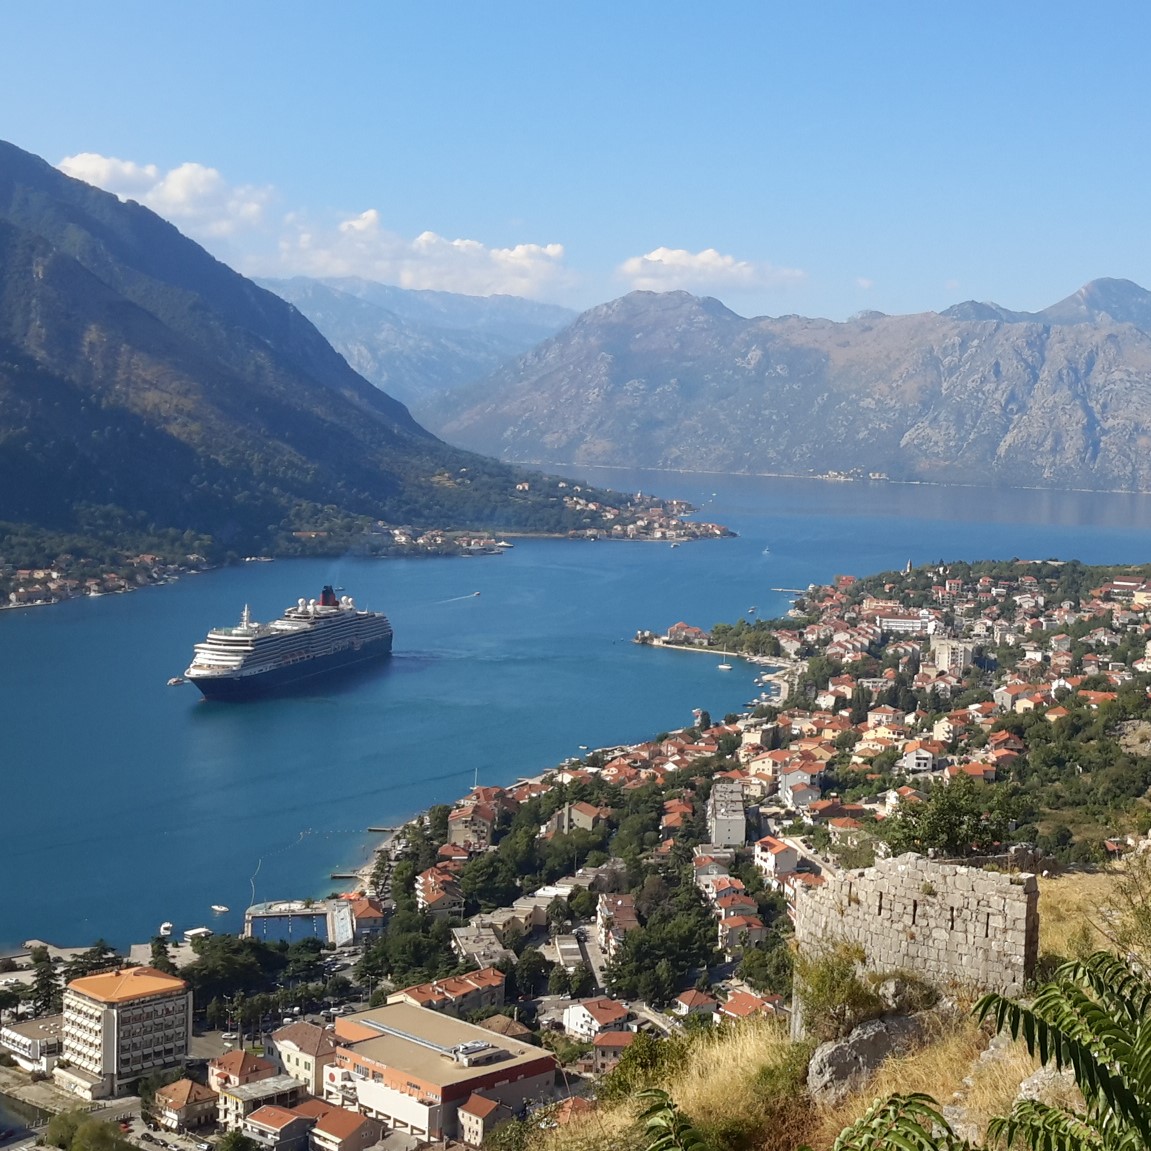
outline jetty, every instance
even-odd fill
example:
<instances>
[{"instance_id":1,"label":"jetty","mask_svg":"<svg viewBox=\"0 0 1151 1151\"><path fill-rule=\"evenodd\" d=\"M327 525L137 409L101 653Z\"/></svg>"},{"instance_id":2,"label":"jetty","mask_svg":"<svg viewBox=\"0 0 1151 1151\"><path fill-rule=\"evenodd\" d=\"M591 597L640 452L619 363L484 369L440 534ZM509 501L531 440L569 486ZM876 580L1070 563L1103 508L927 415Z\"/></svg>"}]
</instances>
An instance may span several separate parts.
<instances>
[{"instance_id":1,"label":"jetty","mask_svg":"<svg viewBox=\"0 0 1151 1151\"><path fill-rule=\"evenodd\" d=\"M398 831L399 827L375 826L369 826L366 832L373 834L382 834L386 833L390 834Z\"/></svg>"}]
</instances>

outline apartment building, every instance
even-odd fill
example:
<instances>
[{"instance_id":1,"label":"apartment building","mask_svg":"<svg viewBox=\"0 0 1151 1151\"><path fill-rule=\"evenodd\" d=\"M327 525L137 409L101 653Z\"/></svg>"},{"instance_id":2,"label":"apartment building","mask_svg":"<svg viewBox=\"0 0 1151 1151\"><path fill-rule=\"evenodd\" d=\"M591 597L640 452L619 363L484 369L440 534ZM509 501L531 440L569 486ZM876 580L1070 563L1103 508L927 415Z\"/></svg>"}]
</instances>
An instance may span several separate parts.
<instances>
[{"instance_id":1,"label":"apartment building","mask_svg":"<svg viewBox=\"0 0 1151 1151\"><path fill-rule=\"evenodd\" d=\"M126 1093L141 1077L185 1064L191 1037L192 993L186 981L147 966L112 970L72 980L63 994L63 1038L61 1061L52 1072L57 1086L90 1100Z\"/></svg>"}]
</instances>

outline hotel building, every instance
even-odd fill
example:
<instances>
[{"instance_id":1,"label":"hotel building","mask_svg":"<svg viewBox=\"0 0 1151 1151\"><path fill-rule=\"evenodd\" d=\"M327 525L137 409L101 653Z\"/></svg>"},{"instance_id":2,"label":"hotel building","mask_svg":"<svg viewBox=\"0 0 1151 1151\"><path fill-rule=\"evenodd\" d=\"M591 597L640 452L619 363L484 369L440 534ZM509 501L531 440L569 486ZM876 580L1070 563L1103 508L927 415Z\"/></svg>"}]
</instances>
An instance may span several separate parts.
<instances>
[{"instance_id":1,"label":"hotel building","mask_svg":"<svg viewBox=\"0 0 1151 1151\"><path fill-rule=\"evenodd\" d=\"M140 1077L184 1064L188 1056L192 1018L192 992L186 982L148 966L113 970L76 979L67 985L63 997L63 1039L61 1057L53 1073L56 1084L89 1100L125 1093Z\"/></svg>"}]
</instances>

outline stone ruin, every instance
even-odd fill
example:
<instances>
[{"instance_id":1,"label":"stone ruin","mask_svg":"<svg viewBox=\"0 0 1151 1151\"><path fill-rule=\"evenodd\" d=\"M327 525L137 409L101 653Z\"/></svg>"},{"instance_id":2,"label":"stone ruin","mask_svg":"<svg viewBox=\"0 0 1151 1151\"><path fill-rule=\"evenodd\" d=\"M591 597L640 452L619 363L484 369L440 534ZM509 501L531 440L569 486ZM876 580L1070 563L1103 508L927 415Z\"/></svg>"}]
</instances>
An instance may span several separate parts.
<instances>
[{"instance_id":1,"label":"stone ruin","mask_svg":"<svg viewBox=\"0 0 1151 1151\"><path fill-rule=\"evenodd\" d=\"M825 875L825 885L804 890L796 900L795 935L801 952L838 942L856 945L866 954L866 968L876 972L906 971L936 985L957 984L1019 997L1034 973L1039 943L1038 885L1034 874L993 872L954 863L945 863L910 853L878 861L873 867Z\"/></svg>"}]
</instances>

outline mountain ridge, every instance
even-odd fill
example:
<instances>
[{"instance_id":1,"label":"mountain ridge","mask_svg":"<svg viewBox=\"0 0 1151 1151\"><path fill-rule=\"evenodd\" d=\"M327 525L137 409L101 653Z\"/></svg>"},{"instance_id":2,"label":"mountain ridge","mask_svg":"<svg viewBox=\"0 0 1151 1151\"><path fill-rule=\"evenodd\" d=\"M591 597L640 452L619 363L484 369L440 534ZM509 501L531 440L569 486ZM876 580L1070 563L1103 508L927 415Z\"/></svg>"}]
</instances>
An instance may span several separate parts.
<instances>
[{"instance_id":1,"label":"mountain ridge","mask_svg":"<svg viewBox=\"0 0 1151 1151\"><path fill-rule=\"evenodd\" d=\"M259 278L256 282L291 303L311 321L357 372L381 389L408 405L423 423L436 418L438 396L480 379L562 328L577 316L572 310L511 296L474 297L445 292L405 289L353 277L319 279L299 276L286 279Z\"/></svg>"},{"instance_id":2,"label":"mountain ridge","mask_svg":"<svg viewBox=\"0 0 1151 1151\"><path fill-rule=\"evenodd\" d=\"M834 472L944 482L1151 490L1151 467L1145 449L1151 433L1151 294L1129 281L1095 281L1041 313L1011 313L990 304L894 317L869 312L844 322L795 316L743 319L720 304L683 293L632 293L585 312L565 330L457 398L455 414L438 429L448 440L519 462L820 475Z\"/></svg>"},{"instance_id":3,"label":"mountain ridge","mask_svg":"<svg viewBox=\"0 0 1151 1151\"><path fill-rule=\"evenodd\" d=\"M541 476L526 495L516 494L523 472L445 444L415 421L405 406L358 375L295 307L228 268L148 209L78 181L9 143L0 146L0 521L58 532L112 531L131 522L137 537L176 532L253 552L293 538L293 529L334 524L349 532L356 516L432 526L561 528L560 498Z\"/></svg>"}]
</instances>

